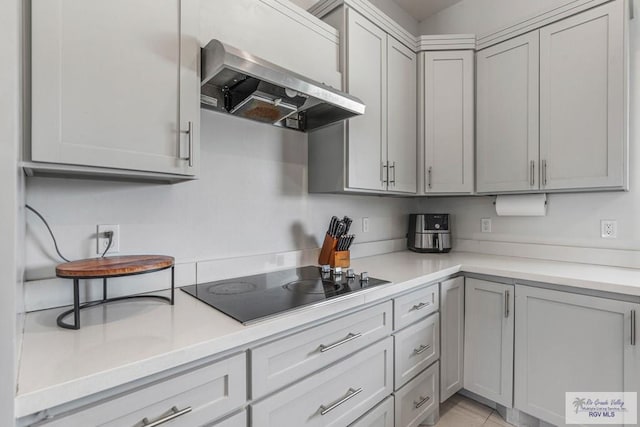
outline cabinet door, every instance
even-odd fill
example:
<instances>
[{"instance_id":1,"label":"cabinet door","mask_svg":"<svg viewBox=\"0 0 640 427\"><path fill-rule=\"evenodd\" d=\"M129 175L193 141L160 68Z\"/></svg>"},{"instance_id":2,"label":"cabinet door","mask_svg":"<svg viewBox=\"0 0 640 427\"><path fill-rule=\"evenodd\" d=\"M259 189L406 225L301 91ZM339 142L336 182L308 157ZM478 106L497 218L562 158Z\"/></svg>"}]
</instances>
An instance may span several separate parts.
<instances>
[{"instance_id":1,"label":"cabinet door","mask_svg":"<svg viewBox=\"0 0 640 427\"><path fill-rule=\"evenodd\" d=\"M610 187L623 188L626 183L626 168L625 164L627 140L625 129L625 89L624 2L620 0L598 7L540 29L540 156L542 164L542 189L564 189Z\"/></svg>"},{"instance_id":2,"label":"cabinet door","mask_svg":"<svg viewBox=\"0 0 640 427\"><path fill-rule=\"evenodd\" d=\"M640 305L625 302L517 285L516 305L517 317L516 323L515 374L515 407L547 422L565 426L565 392L640 392L640 348L633 344L632 334L636 330L630 323L636 319L632 312L640 313Z\"/></svg>"},{"instance_id":3,"label":"cabinet door","mask_svg":"<svg viewBox=\"0 0 640 427\"><path fill-rule=\"evenodd\" d=\"M193 0L171 0L160 2L152 0L34 0L32 4L32 101L31 159L35 161L192 175L195 170L185 158L190 150L194 154L197 147L188 148L190 137L192 144L197 142L197 129L199 122L199 72L197 39L193 33L198 31L198 3ZM180 132L187 130L191 121L191 135ZM181 103L181 95L185 97L185 104Z\"/></svg>"},{"instance_id":4,"label":"cabinet door","mask_svg":"<svg viewBox=\"0 0 640 427\"><path fill-rule=\"evenodd\" d=\"M463 388L464 348L464 306L465 290L464 277L458 277L441 283L440 287L440 330L441 352L440 401L443 402Z\"/></svg>"},{"instance_id":5,"label":"cabinet door","mask_svg":"<svg viewBox=\"0 0 640 427\"><path fill-rule=\"evenodd\" d=\"M424 83L425 171L425 193L473 193L474 187L474 51L441 51L424 53Z\"/></svg>"},{"instance_id":6,"label":"cabinet door","mask_svg":"<svg viewBox=\"0 0 640 427\"><path fill-rule=\"evenodd\" d=\"M539 31L534 31L478 52L477 57L477 170L476 184L478 192L499 192L538 189L539 185L538 173L539 145L539 113L538 109L539 93Z\"/></svg>"},{"instance_id":7,"label":"cabinet door","mask_svg":"<svg viewBox=\"0 0 640 427\"><path fill-rule=\"evenodd\" d=\"M514 296L514 286L468 278L465 285L465 309L464 374L464 388L483 397L507 407L512 407L513 395L513 366L514 320L513 308Z\"/></svg>"},{"instance_id":8,"label":"cabinet door","mask_svg":"<svg viewBox=\"0 0 640 427\"><path fill-rule=\"evenodd\" d=\"M392 37L388 36L387 50L388 54L388 96L388 113L387 117L388 135L387 154L389 170L389 182L388 189L393 192L416 193L417 189L417 108L417 55Z\"/></svg>"},{"instance_id":9,"label":"cabinet door","mask_svg":"<svg viewBox=\"0 0 640 427\"><path fill-rule=\"evenodd\" d=\"M386 190L386 182L388 178L388 171L386 167L387 103L386 95L387 73L387 37L386 33L352 9L347 9L346 68L346 90L351 94L361 99L366 104L366 114L348 120L348 169L347 186L352 189L377 190Z\"/></svg>"}]
</instances>

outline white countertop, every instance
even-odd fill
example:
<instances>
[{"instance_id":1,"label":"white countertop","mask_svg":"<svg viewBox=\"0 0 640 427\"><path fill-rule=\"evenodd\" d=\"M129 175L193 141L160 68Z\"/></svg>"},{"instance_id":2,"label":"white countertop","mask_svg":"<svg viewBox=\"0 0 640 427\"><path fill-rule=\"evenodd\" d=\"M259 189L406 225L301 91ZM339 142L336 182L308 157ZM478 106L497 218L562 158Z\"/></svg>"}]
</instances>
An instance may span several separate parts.
<instances>
[{"instance_id":1,"label":"white countertop","mask_svg":"<svg viewBox=\"0 0 640 427\"><path fill-rule=\"evenodd\" d=\"M251 325L245 326L183 292L177 291L174 306L151 300L139 300L100 306L83 312L81 329L76 331L62 329L56 326L56 318L63 308L29 313L25 317L16 401L16 416L21 417L59 405L209 356L236 348L243 350L255 341L389 296L428 282L436 281L461 271L631 295L640 297L640 270L467 253L428 255L404 251L353 260L351 265L357 272L368 271L371 276L386 279L392 283L335 299L325 303Z\"/></svg>"}]
</instances>

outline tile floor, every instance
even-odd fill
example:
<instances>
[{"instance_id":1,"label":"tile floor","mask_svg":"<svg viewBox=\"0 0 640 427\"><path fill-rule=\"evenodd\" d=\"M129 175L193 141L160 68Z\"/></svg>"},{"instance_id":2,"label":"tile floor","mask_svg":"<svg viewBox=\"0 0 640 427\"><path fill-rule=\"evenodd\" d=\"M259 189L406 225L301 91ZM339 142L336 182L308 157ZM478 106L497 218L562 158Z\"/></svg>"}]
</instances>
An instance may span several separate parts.
<instances>
[{"instance_id":1,"label":"tile floor","mask_svg":"<svg viewBox=\"0 0 640 427\"><path fill-rule=\"evenodd\" d=\"M512 425L503 420L495 410L460 395L456 394L441 405L440 412L440 419L436 426L441 427L512 427Z\"/></svg>"}]
</instances>

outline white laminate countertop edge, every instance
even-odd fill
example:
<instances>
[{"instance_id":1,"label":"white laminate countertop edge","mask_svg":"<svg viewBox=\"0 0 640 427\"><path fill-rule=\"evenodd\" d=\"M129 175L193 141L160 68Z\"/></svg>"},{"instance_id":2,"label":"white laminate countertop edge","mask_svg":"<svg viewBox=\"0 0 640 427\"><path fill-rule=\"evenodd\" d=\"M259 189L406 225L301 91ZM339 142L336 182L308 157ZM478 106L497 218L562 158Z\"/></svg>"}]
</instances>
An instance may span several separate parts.
<instances>
[{"instance_id":1,"label":"white laminate countertop edge","mask_svg":"<svg viewBox=\"0 0 640 427\"><path fill-rule=\"evenodd\" d=\"M352 266L357 272L368 271L371 276L390 280L390 284L372 288L251 325L245 326L190 296L178 291L175 305L143 301L112 304L82 312L82 328L76 332L56 327L55 319L62 308L29 313L25 317L15 410L18 418L60 405L198 360L235 349L242 351L255 342L351 309L382 300L426 283L439 281L461 271L520 280L533 281L640 297L640 269L633 269L466 253L426 255L403 251L352 260Z\"/></svg>"}]
</instances>

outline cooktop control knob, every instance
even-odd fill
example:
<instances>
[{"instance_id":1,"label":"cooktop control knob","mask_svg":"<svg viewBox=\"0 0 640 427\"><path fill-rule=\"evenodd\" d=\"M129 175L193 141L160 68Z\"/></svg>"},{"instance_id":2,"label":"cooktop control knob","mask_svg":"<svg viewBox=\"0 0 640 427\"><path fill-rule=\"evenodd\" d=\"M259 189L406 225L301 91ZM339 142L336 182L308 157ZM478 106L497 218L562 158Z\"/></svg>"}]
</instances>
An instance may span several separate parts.
<instances>
[{"instance_id":1,"label":"cooktop control knob","mask_svg":"<svg viewBox=\"0 0 640 427\"><path fill-rule=\"evenodd\" d=\"M368 272L362 272L360 276L360 281L366 283L367 283L369 279Z\"/></svg>"},{"instance_id":2,"label":"cooktop control knob","mask_svg":"<svg viewBox=\"0 0 640 427\"><path fill-rule=\"evenodd\" d=\"M342 276L343 270L342 272L342 267L335 267L334 272L334 276Z\"/></svg>"},{"instance_id":3,"label":"cooktop control knob","mask_svg":"<svg viewBox=\"0 0 640 427\"><path fill-rule=\"evenodd\" d=\"M354 270L350 268L351 269L347 269L346 276L348 279L352 279L355 278L355 274Z\"/></svg>"},{"instance_id":4,"label":"cooktop control knob","mask_svg":"<svg viewBox=\"0 0 640 427\"><path fill-rule=\"evenodd\" d=\"M330 273L330 265L321 265L321 271L323 274L328 273Z\"/></svg>"}]
</instances>

